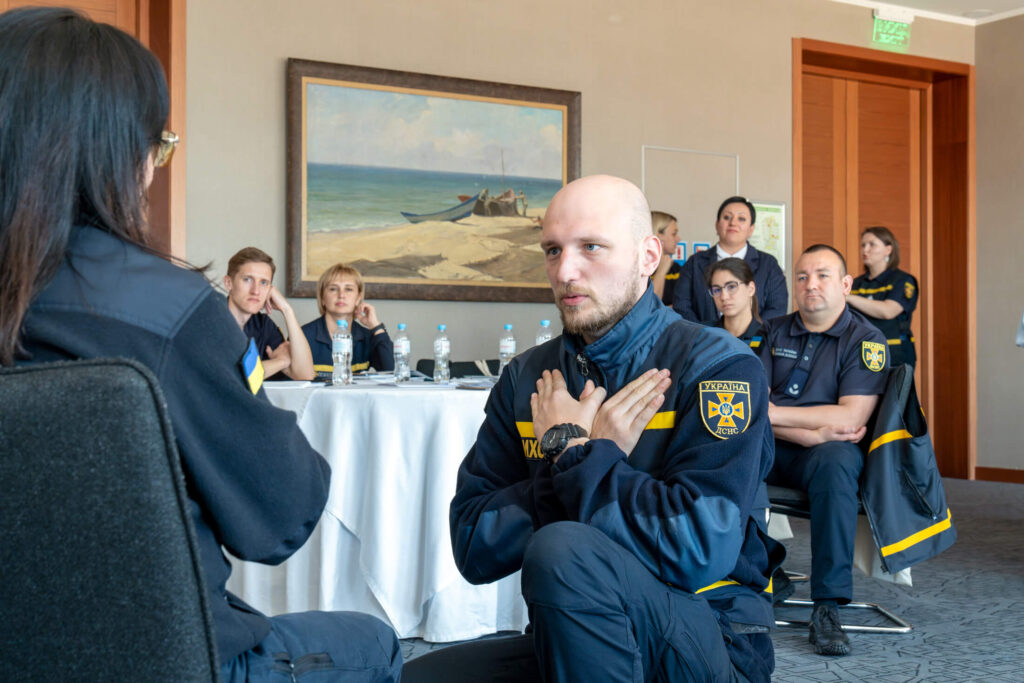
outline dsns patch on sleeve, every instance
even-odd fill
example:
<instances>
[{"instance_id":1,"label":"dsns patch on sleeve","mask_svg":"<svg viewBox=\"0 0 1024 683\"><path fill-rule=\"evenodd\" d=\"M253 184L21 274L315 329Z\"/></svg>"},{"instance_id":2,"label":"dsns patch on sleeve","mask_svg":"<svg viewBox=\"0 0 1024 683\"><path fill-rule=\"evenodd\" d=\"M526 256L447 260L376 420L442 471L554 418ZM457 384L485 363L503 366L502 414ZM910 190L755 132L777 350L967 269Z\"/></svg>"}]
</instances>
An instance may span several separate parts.
<instances>
[{"instance_id":1,"label":"dsns patch on sleeve","mask_svg":"<svg viewBox=\"0 0 1024 683\"><path fill-rule=\"evenodd\" d=\"M736 381L702 381L699 386L701 418L710 433L721 439L726 439L744 432L750 421L750 406L749 383Z\"/></svg>"},{"instance_id":2,"label":"dsns patch on sleeve","mask_svg":"<svg viewBox=\"0 0 1024 683\"><path fill-rule=\"evenodd\" d=\"M886 363L885 358L886 348L885 344L874 342L862 341L862 358L865 365L868 369L874 372L878 372L884 369Z\"/></svg>"},{"instance_id":3,"label":"dsns patch on sleeve","mask_svg":"<svg viewBox=\"0 0 1024 683\"><path fill-rule=\"evenodd\" d=\"M239 363L242 373L243 378L254 395L258 393L264 378L264 370L262 366L261 359L254 340L250 338L248 346Z\"/></svg>"}]
</instances>

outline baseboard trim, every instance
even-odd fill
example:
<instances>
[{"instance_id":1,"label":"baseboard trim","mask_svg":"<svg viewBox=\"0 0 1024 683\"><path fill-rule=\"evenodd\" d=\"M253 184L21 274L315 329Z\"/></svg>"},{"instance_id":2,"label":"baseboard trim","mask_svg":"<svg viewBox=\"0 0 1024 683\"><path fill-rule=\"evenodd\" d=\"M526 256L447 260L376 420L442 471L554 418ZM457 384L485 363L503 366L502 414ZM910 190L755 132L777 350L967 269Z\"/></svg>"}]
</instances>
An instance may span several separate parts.
<instances>
[{"instance_id":1,"label":"baseboard trim","mask_svg":"<svg viewBox=\"0 0 1024 683\"><path fill-rule=\"evenodd\" d=\"M992 481L1024 484L1024 469L997 468L976 466L975 471L975 480Z\"/></svg>"}]
</instances>

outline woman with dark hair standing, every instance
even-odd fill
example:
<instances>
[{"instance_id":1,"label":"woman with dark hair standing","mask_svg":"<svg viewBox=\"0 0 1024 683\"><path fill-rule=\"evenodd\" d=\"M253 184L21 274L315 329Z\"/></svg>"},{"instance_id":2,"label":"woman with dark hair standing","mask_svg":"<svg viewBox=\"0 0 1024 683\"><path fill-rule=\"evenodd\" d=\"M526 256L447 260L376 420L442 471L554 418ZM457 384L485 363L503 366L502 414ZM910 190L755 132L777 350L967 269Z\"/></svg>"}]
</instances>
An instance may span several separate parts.
<instances>
[{"instance_id":1,"label":"woman with dark hair standing","mask_svg":"<svg viewBox=\"0 0 1024 683\"><path fill-rule=\"evenodd\" d=\"M756 218L755 207L746 198L737 196L724 199L718 210L715 227L719 240L713 248L694 254L688 258L681 268L672 304L673 308L688 320L712 325L718 319L718 312L706 286L708 268L718 260L733 257L743 259L754 273L759 308L765 320L785 314L788 306L788 293L785 278L775 257L754 248L748 241L753 232Z\"/></svg>"},{"instance_id":2,"label":"woman with dark hair standing","mask_svg":"<svg viewBox=\"0 0 1024 683\"><path fill-rule=\"evenodd\" d=\"M321 668L329 664L341 679L398 680L402 656L394 632L377 619L360 614L313 612L267 618L224 589L231 567L222 549L244 560L277 564L301 547L319 520L328 494L329 468L299 431L294 414L271 406L260 389L258 353L248 343L220 297L199 272L173 264L147 242L146 193L156 167L168 163L178 138L163 129L169 110L167 86L158 60L131 36L69 10L30 8L0 13L0 364L9 365L94 357L128 357L148 367L161 383L181 459L225 681L261 680L275 674L272 670L313 654Z\"/></svg>"},{"instance_id":3,"label":"woman with dark hair standing","mask_svg":"<svg viewBox=\"0 0 1024 683\"><path fill-rule=\"evenodd\" d=\"M737 258L726 258L712 264L707 272L707 287L721 316L716 324L747 344L753 349L758 349L762 343L763 329L758 311L754 274L746 262Z\"/></svg>"},{"instance_id":4,"label":"woman with dark hair standing","mask_svg":"<svg viewBox=\"0 0 1024 683\"><path fill-rule=\"evenodd\" d=\"M891 368L901 364L916 365L915 341L911 331L911 317L916 306L919 293L917 279L898 268L900 261L899 243L888 228L881 226L867 227L862 235L861 254L865 272L854 280L851 292L846 298L848 304L858 311L883 332L888 342Z\"/></svg>"},{"instance_id":5,"label":"woman with dark hair standing","mask_svg":"<svg viewBox=\"0 0 1024 683\"><path fill-rule=\"evenodd\" d=\"M662 245L662 256L657 268L651 279L655 294L659 296L666 305L671 305L674 297L675 286L678 280L681 267L674 259L675 250L678 239L678 226L676 218L670 214L659 211L652 211L651 215L653 232L659 239Z\"/></svg>"}]
</instances>

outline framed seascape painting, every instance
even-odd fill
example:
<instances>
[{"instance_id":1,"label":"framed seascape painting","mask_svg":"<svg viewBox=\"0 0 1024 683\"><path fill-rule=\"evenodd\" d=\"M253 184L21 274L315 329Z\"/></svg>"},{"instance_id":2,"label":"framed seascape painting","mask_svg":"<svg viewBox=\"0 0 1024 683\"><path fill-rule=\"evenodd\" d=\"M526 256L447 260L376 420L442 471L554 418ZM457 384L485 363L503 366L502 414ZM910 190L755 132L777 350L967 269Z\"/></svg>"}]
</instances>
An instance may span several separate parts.
<instances>
[{"instance_id":1,"label":"framed seascape painting","mask_svg":"<svg viewBox=\"0 0 1024 683\"><path fill-rule=\"evenodd\" d=\"M315 296L319 274L338 261L361 270L369 298L538 302L552 300L539 243L544 212L553 195L566 183L578 177L580 168L580 93L364 67L289 59L287 69L287 188L288 296Z\"/></svg>"}]
</instances>

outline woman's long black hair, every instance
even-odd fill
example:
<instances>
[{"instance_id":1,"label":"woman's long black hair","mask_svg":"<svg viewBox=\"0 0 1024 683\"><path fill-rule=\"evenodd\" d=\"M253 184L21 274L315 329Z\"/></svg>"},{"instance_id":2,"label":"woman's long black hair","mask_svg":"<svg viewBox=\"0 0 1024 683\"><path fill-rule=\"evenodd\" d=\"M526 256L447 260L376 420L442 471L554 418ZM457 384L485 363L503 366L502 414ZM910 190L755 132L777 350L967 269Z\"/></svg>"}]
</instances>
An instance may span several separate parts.
<instances>
[{"instance_id":1,"label":"woman's long black hair","mask_svg":"<svg viewBox=\"0 0 1024 683\"><path fill-rule=\"evenodd\" d=\"M131 36L114 27L92 21L69 9L26 8L0 13L0 364L11 365L18 349L20 332L28 306L55 274L64 257L72 227L89 224L158 254L146 242L146 161L158 142L169 111L168 91L162 68L155 56Z\"/></svg>"}]
</instances>

